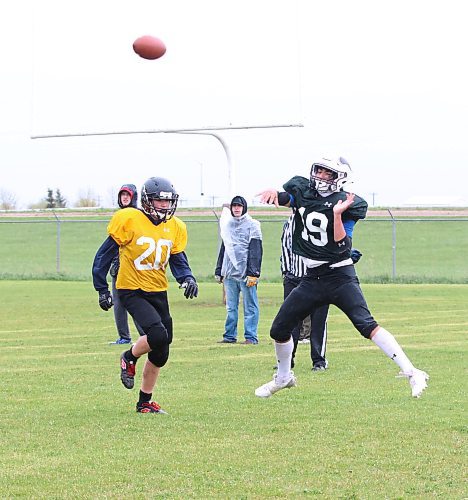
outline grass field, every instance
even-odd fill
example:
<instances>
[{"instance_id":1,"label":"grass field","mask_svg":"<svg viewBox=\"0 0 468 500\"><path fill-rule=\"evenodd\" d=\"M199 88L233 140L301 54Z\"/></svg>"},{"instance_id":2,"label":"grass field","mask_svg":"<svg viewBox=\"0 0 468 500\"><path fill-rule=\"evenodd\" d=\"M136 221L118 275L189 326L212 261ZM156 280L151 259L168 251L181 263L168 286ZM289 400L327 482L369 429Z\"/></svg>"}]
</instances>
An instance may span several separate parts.
<instances>
[{"instance_id":1,"label":"grass field","mask_svg":"<svg viewBox=\"0 0 468 500\"><path fill-rule=\"evenodd\" d=\"M90 282L0 281L0 331L1 413L0 498L341 498L345 499L402 498L466 498L466 333L468 325L468 287L464 285L363 285L370 306L377 319L394 333L416 365L430 373L429 387L421 399L411 399L408 381L395 378L398 368L370 342L361 338L341 312L332 309L329 323L328 372L312 373L306 345L299 345L296 370L299 386L264 401L253 396L254 388L270 379L275 358L267 330L283 296L281 284L260 284L261 317L258 346L216 345L222 333L225 314L219 285L202 282L198 300L186 301L175 285L170 291L175 337L169 362L162 372L155 397L171 415L143 415L134 413L137 390L125 390L119 380L119 357L122 347L106 345L116 337L112 315L100 310ZM137 385L141 368L137 366Z\"/></svg>"}]
</instances>

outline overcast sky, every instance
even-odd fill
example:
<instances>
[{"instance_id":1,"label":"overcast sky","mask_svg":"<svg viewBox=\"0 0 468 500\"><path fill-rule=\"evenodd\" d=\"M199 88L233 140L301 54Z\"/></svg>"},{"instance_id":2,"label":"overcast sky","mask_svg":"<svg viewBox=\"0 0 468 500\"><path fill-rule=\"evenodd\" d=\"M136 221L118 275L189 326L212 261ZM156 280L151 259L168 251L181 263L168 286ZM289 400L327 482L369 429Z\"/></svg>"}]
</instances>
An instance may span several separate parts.
<instances>
[{"instance_id":1,"label":"overcast sky","mask_svg":"<svg viewBox=\"0 0 468 500\"><path fill-rule=\"evenodd\" d=\"M293 174L308 175L311 163L325 153L346 157L354 171L356 191L373 205L398 206L419 203L455 203L468 205L468 68L466 62L467 37L465 0L332 1L226 0L170 1L83 0L79 2L17 0L0 4L1 63L0 68L0 190L15 195L20 209L45 197L48 188L59 189L71 204L91 190L104 206L112 206L115 191L122 183L133 182L139 187L148 177L158 175L170 178L183 199L199 201L203 192L206 205L214 198L218 204L230 198L232 189L251 201L256 192L268 187L280 188ZM122 134L126 132L230 126L304 125L299 127L234 130L217 132L229 152L231 169L221 142L211 135L161 134ZM168 51L159 61L144 61L132 52L132 40L146 33L162 38ZM86 134L119 132L118 135L80 136ZM30 138L69 134L80 137Z\"/></svg>"}]
</instances>

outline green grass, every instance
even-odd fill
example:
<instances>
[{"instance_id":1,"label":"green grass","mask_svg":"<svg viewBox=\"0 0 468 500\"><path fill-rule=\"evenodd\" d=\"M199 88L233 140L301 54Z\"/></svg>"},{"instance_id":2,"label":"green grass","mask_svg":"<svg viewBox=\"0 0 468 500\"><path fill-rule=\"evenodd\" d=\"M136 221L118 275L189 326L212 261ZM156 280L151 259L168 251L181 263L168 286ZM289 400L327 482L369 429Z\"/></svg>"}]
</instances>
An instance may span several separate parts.
<instances>
[{"instance_id":1,"label":"green grass","mask_svg":"<svg viewBox=\"0 0 468 500\"><path fill-rule=\"evenodd\" d=\"M395 278L393 274L393 231L391 221L383 219L364 220L356 226L353 245L364 254L357 267L361 281L369 283L401 282L406 283L459 283L468 284L468 260L465 256L465 250L468 246L468 221L451 219L445 220L430 220L426 218L416 221L399 219L396 228L396 245ZM0 221L0 234L7 245L0 245L0 279L34 279L89 280L91 273L91 265L97 249L107 236L106 229L108 218L84 217L77 219L64 219L60 226L60 252L57 254L57 225L54 220L44 221L21 218L15 219L16 223ZM217 221L214 217L184 217L187 223L189 238L187 252L192 269L199 281L212 281L219 246ZM262 281L280 282L280 238L284 218L273 215L258 217L262 222L264 254L262 269Z\"/></svg>"},{"instance_id":2,"label":"green grass","mask_svg":"<svg viewBox=\"0 0 468 500\"><path fill-rule=\"evenodd\" d=\"M116 337L112 314L98 309L97 296L89 282L1 281L0 367L2 383L0 414L1 453L0 458L0 498L363 498L466 498L466 332L468 328L468 289L466 285L364 285L364 289L373 314L388 329L393 332L417 366L431 373L430 386L419 401L411 398L407 380L394 378L398 368L371 343L361 338L341 312L332 308L329 324L328 372L311 373L307 346L299 345L296 370L299 386L264 401L253 396L254 388L270 379L275 356L267 331L282 299L281 284L260 284L261 317L258 346L215 344L222 334L225 314L219 285L202 283L198 300L186 301L175 285L169 290L176 335L167 367L162 370L155 397L171 415L143 415L134 413L137 390L127 391L120 384L118 360L122 349L106 343ZM140 380L141 364L137 368L137 385Z\"/></svg>"}]
</instances>

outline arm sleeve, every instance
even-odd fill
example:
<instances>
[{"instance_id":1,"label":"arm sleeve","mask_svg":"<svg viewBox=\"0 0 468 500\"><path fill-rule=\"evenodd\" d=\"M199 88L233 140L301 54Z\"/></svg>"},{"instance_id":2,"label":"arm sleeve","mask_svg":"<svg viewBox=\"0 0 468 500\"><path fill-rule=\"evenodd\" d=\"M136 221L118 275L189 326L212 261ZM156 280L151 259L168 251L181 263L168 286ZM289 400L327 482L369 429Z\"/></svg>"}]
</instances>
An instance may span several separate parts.
<instances>
[{"instance_id":1,"label":"arm sleeve","mask_svg":"<svg viewBox=\"0 0 468 500\"><path fill-rule=\"evenodd\" d=\"M356 225L356 221L349 219L342 222L347 236L352 239L355 223Z\"/></svg>"},{"instance_id":2,"label":"arm sleeve","mask_svg":"<svg viewBox=\"0 0 468 500\"><path fill-rule=\"evenodd\" d=\"M98 250L95 256L93 263L92 270L93 284L96 291L101 292L108 291L107 275L109 271L112 262L114 258L118 257L119 247L117 243L109 236L103 243Z\"/></svg>"},{"instance_id":3,"label":"arm sleeve","mask_svg":"<svg viewBox=\"0 0 468 500\"><path fill-rule=\"evenodd\" d=\"M223 243L222 241L219 252L216 266L215 271L215 276L221 276L222 265L223 263L225 251L224 241Z\"/></svg>"},{"instance_id":4,"label":"arm sleeve","mask_svg":"<svg viewBox=\"0 0 468 500\"><path fill-rule=\"evenodd\" d=\"M249 251L247 265L247 276L259 277L261 272L261 268L262 258L263 253L262 240L254 238L250 241L249 246Z\"/></svg>"},{"instance_id":5,"label":"arm sleeve","mask_svg":"<svg viewBox=\"0 0 468 500\"><path fill-rule=\"evenodd\" d=\"M196 280L193 275L189 265L187 257L184 251L179 253L173 254L172 253L169 259L169 263L171 271L174 277L179 284L181 284L188 278L192 278L195 282Z\"/></svg>"}]
</instances>

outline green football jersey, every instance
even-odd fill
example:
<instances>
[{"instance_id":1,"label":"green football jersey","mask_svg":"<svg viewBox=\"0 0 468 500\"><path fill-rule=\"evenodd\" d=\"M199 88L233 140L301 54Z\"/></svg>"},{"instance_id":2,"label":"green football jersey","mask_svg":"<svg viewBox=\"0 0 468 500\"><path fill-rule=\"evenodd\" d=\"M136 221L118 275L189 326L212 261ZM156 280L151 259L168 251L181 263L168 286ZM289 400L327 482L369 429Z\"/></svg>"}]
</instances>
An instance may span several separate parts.
<instances>
[{"instance_id":1,"label":"green football jersey","mask_svg":"<svg viewBox=\"0 0 468 500\"><path fill-rule=\"evenodd\" d=\"M287 193L293 196L292 207L295 213L292 240L293 252L309 259L331 263L342 261L350 256L350 249L343 251L343 247L339 247L334 240L334 219L333 208L339 200L345 200L347 192L341 191L323 197L314 190L310 189L309 180L304 177L296 176L289 180L283 187ZM348 220L357 221L366 217L368 205L365 200L356 195L353 204L342 215L343 224Z\"/></svg>"}]
</instances>

